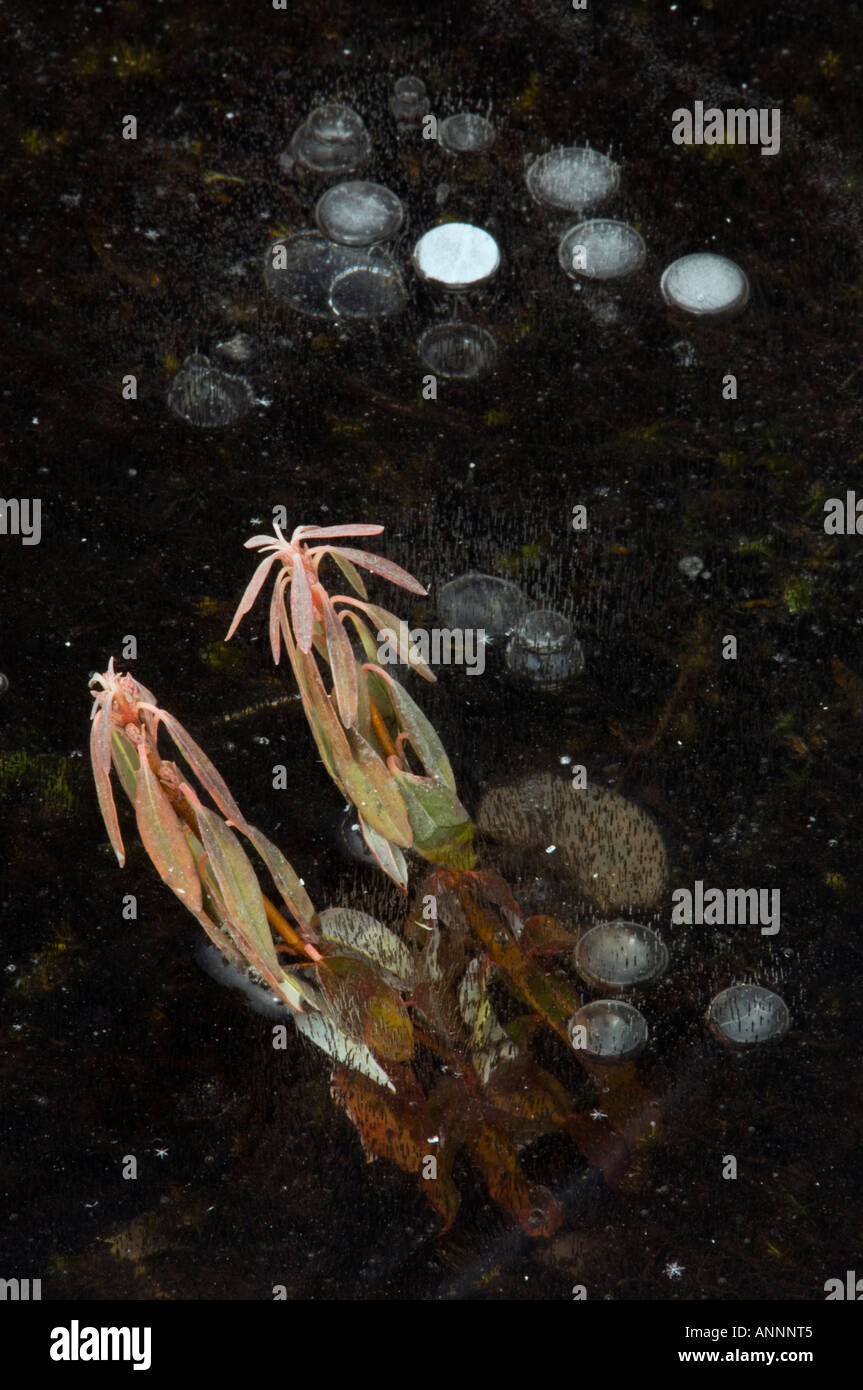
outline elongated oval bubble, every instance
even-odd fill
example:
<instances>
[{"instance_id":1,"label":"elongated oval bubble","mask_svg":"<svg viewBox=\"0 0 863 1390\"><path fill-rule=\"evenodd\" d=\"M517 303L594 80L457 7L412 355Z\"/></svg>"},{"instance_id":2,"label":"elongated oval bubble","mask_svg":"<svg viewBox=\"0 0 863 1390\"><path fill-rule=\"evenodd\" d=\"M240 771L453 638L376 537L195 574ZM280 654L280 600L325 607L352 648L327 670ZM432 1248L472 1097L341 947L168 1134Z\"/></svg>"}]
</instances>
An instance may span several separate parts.
<instances>
[{"instance_id":1,"label":"elongated oval bubble","mask_svg":"<svg viewBox=\"0 0 863 1390\"><path fill-rule=\"evenodd\" d=\"M596 150L580 147L559 147L541 156L529 166L526 176L528 190L537 202L552 208L577 212L599 204L618 190L620 179L619 166Z\"/></svg>"},{"instance_id":2,"label":"elongated oval bubble","mask_svg":"<svg viewBox=\"0 0 863 1390\"><path fill-rule=\"evenodd\" d=\"M752 984L739 984L722 991L711 1001L707 1016L711 1031L723 1045L738 1050L782 1038L790 1026L790 1013L781 997L764 987Z\"/></svg>"},{"instance_id":3,"label":"elongated oval bubble","mask_svg":"<svg viewBox=\"0 0 863 1390\"><path fill-rule=\"evenodd\" d=\"M493 371L497 361L497 344L491 332L477 325L453 320L428 329L420 339L419 350L423 363L435 374L446 378L468 380L483 377Z\"/></svg>"},{"instance_id":4,"label":"elongated oval bubble","mask_svg":"<svg viewBox=\"0 0 863 1390\"><path fill-rule=\"evenodd\" d=\"M388 316L402 310L406 300L405 286L398 268L389 260L370 258L354 264L335 276L330 289L329 303L334 314L350 318L369 319Z\"/></svg>"},{"instance_id":5,"label":"elongated oval bubble","mask_svg":"<svg viewBox=\"0 0 863 1390\"><path fill-rule=\"evenodd\" d=\"M658 828L642 808L614 792L592 786L577 788L564 778L548 773L490 789L482 799L476 820L480 829L501 844L535 851L538 863L550 844L581 897L604 909L642 910L654 906L666 888L668 871L666 850Z\"/></svg>"},{"instance_id":6,"label":"elongated oval bubble","mask_svg":"<svg viewBox=\"0 0 863 1390\"><path fill-rule=\"evenodd\" d=\"M537 688L552 691L561 687L565 681L584 669L584 653L570 620L556 611L543 609L529 612L519 621L509 639L506 651L506 669L517 679L528 681Z\"/></svg>"},{"instance_id":7,"label":"elongated oval bubble","mask_svg":"<svg viewBox=\"0 0 863 1390\"><path fill-rule=\"evenodd\" d=\"M196 353L188 356L173 379L168 395L170 410L188 423L202 428L226 426L245 415L254 404L254 397L248 383L243 379L223 372L213 366L207 356Z\"/></svg>"},{"instance_id":8,"label":"elongated oval bubble","mask_svg":"<svg viewBox=\"0 0 863 1390\"><path fill-rule=\"evenodd\" d=\"M668 953L664 943L657 933L650 928L638 923L620 920L598 924L586 932L577 943L574 954L574 966L585 981L595 987L616 990L649 984L663 974L668 965Z\"/></svg>"},{"instance_id":9,"label":"elongated oval bubble","mask_svg":"<svg viewBox=\"0 0 863 1390\"><path fill-rule=\"evenodd\" d=\"M645 243L635 228L626 223L609 219L592 219L573 226L564 235L559 243L558 257L561 267L570 278L584 277L589 279L604 280L623 278L633 274L642 268L646 257Z\"/></svg>"},{"instance_id":10,"label":"elongated oval bubble","mask_svg":"<svg viewBox=\"0 0 863 1390\"><path fill-rule=\"evenodd\" d=\"M592 1061L612 1065L634 1058L643 1048L648 1040L648 1026L642 1014L632 1005L619 1000L597 1000L580 1008L570 1021L569 1030L573 1045Z\"/></svg>"},{"instance_id":11,"label":"elongated oval bubble","mask_svg":"<svg viewBox=\"0 0 863 1390\"><path fill-rule=\"evenodd\" d=\"M351 107L338 103L327 103L312 110L307 119L293 135L290 148L294 157L307 167L317 172L333 174L347 173L359 167L370 156L371 142L361 117Z\"/></svg>"},{"instance_id":12,"label":"elongated oval bubble","mask_svg":"<svg viewBox=\"0 0 863 1390\"><path fill-rule=\"evenodd\" d=\"M687 255L672 262L665 270L661 278L660 286L663 297L670 306L694 316L726 317L741 311L749 300L749 281L743 270L733 261L723 256L706 252Z\"/></svg>"},{"instance_id":13,"label":"elongated oval bubble","mask_svg":"<svg viewBox=\"0 0 863 1390\"><path fill-rule=\"evenodd\" d=\"M371 182L358 180L338 184L328 189L318 201L315 210L315 219L320 230L332 241L351 246L366 246L395 237L403 221L403 208L400 199L385 186Z\"/></svg>"},{"instance_id":14,"label":"elongated oval bubble","mask_svg":"<svg viewBox=\"0 0 863 1390\"><path fill-rule=\"evenodd\" d=\"M500 263L500 250L497 242L491 234L483 229L468 223L450 222L432 228L417 241L413 255L414 266L419 276L449 290L460 290L477 287L487 282L498 270Z\"/></svg>"},{"instance_id":15,"label":"elongated oval bubble","mask_svg":"<svg viewBox=\"0 0 863 1390\"><path fill-rule=\"evenodd\" d=\"M461 154L473 154L484 153L490 149L495 139L495 129L491 122L478 114L470 113L458 113L442 120L438 130L438 139L442 146L452 153Z\"/></svg>"},{"instance_id":16,"label":"elongated oval bubble","mask_svg":"<svg viewBox=\"0 0 863 1390\"><path fill-rule=\"evenodd\" d=\"M438 614L448 628L484 629L488 637L501 637L511 630L528 607L527 600L519 587L510 581L478 572L470 572L451 581L441 588L438 598Z\"/></svg>"}]
</instances>

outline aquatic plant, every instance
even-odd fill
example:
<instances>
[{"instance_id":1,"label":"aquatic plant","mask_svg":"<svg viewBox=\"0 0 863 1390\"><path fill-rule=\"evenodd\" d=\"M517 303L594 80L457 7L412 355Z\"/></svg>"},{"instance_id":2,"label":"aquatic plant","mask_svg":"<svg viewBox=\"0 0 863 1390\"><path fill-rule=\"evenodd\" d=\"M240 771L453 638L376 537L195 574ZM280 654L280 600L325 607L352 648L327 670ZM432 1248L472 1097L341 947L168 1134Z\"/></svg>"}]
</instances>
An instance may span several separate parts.
<instances>
[{"instance_id":1,"label":"aquatic plant","mask_svg":"<svg viewBox=\"0 0 863 1390\"><path fill-rule=\"evenodd\" d=\"M418 580L384 557L340 542L380 534L380 525L299 526L288 539L277 524L272 535L255 535L245 544L262 555L236 609L228 635L232 637L272 577L268 635L275 663L286 650L307 719L324 765L338 788L355 805L366 844L383 870L406 892L409 886L405 850L414 849L431 867L416 884L401 933L351 906L317 912L297 872L274 844L248 822L221 775L182 724L136 678L109 668L93 677L91 759L99 804L111 844L122 866L126 856L111 781L114 773L133 806L141 843L163 881L193 914L223 958L284 1006L284 1018L333 1060L332 1094L349 1115L369 1155L386 1156L414 1176L448 1227L460 1204L452 1169L459 1149L468 1152L493 1198L533 1236L552 1233L563 1214L554 1196L527 1181L519 1151L544 1133L564 1132L613 1178L633 1136L628 1112L648 1113L641 1092L617 1088L617 1118L628 1138L605 1127L603 1144L593 1123L574 1111L565 1087L531 1058L530 1037L543 1024L569 1049L580 997L558 963L571 955L573 939L552 917L523 918L508 885L494 870L476 867L472 821L459 801L449 760L432 725L408 693L378 662L375 634L384 628L401 634L399 656L428 681L435 678L410 646L400 619L368 599L362 569L420 596L426 592ZM325 558L338 567L353 593L330 595L320 573ZM500 1020L490 988L495 980L509 998L508 1023ZM160 734L168 735L182 764L161 756ZM266 896L258 879L263 865L281 905ZM573 1054L590 1074L594 1059L587 1048Z\"/></svg>"}]
</instances>

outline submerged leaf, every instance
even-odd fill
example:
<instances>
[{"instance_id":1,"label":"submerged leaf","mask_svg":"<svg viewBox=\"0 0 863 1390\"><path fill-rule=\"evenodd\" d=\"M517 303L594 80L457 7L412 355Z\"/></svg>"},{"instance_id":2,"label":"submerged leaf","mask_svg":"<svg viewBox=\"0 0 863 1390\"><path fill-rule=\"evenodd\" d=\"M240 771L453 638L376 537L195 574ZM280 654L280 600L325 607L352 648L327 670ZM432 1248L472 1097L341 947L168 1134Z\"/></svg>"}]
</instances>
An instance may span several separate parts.
<instances>
[{"instance_id":1,"label":"submerged leaf","mask_svg":"<svg viewBox=\"0 0 863 1390\"><path fill-rule=\"evenodd\" d=\"M376 1053L388 1060L405 1061L410 1059L413 1049L413 1029L407 1009L399 993L383 980L379 971L366 961L346 956L327 957L316 966L317 977L339 1023L352 1037L360 1038Z\"/></svg>"},{"instance_id":2,"label":"submerged leaf","mask_svg":"<svg viewBox=\"0 0 863 1390\"><path fill-rule=\"evenodd\" d=\"M295 1014L294 1021L299 1032L311 1042L335 1060L341 1062L394 1092L394 1085L366 1045L348 1036L335 1021L321 1013Z\"/></svg>"},{"instance_id":3,"label":"submerged leaf","mask_svg":"<svg viewBox=\"0 0 863 1390\"><path fill-rule=\"evenodd\" d=\"M138 826L143 845L163 881L193 913L201 909L202 902L201 885L193 858L181 823L142 750L139 766L135 807Z\"/></svg>"},{"instance_id":4,"label":"submerged leaf","mask_svg":"<svg viewBox=\"0 0 863 1390\"><path fill-rule=\"evenodd\" d=\"M403 987L411 987L415 974L413 957L407 946L397 935L368 914L350 908L329 908L320 915L321 932L325 940L337 942L382 968Z\"/></svg>"},{"instance_id":5,"label":"submerged leaf","mask_svg":"<svg viewBox=\"0 0 863 1390\"><path fill-rule=\"evenodd\" d=\"M196 809L202 840L228 914L228 926L251 963L262 972L261 961L277 979L282 973L273 943L260 888L252 866L235 835L216 814L199 805Z\"/></svg>"}]
</instances>

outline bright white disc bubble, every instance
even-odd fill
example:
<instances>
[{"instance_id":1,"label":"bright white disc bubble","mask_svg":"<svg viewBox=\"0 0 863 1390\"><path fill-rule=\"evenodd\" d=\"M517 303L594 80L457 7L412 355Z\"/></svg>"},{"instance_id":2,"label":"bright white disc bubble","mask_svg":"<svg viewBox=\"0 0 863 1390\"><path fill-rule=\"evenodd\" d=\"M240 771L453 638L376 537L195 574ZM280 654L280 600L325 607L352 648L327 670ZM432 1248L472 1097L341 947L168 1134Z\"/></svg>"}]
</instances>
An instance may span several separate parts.
<instances>
[{"instance_id":1,"label":"bright white disc bubble","mask_svg":"<svg viewBox=\"0 0 863 1390\"><path fill-rule=\"evenodd\" d=\"M574 964L579 973L589 984L599 988L623 989L651 983L665 972L668 962L668 953L664 943L655 931L639 923L620 920L598 924L587 931L578 941L574 954Z\"/></svg>"},{"instance_id":2,"label":"bright white disc bubble","mask_svg":"<svg viewBox=\"0 0 863 1390\"><path fill-rule=\"evenodd\" d=\"M672 307L692 315L722 317L734 314L743 309L749 299L749 281L743 270L733 261L723 256L707 252L685 255L671 263L665 270L661 278L660 287L663 298Z\"/></svg>"},{"instance_id":3,"label":"bright white disc bubble","mask_svg":"<svg viewBox=\"0 0 863 1390\"><path fill-rule=\"evenodd\" d=\"M327 190L318 201L315 210L315 220L321 231L331 240L345 245L364 246L394 237L400 228L403 220L403 210L401 200L384 185L358 180L338 184Z\"/></svg>"},{"instance_id":4,"label":"bright white disc bubble","mask_svg":"<svg viewBox=\"0 0 863 1390\"><path fill-rule=\"evenodd\" d=\"M500 250L495 238L483 229L468 223L452 222L439 225L424 234L416 243L413 254L414 265L419 276L449 290L459 290L477 287L487 282L498 270L500 263Z\"/></svg>"},{"instance_id":5,"label":"bright white disc bubble","mask_svg":"<svg viewBox=\"0 0 863 1390\"><path fill-rule=\"evenodd\" d=\"M736 1050L742 1050L754 1045L776 1040L784 1036L790 1025L789 1011L781 997L761 986L750 984L734 985L723 991L712 1000L707 1016L710 1029L722 1044Z\"/></svg>"},{"instance_id":6,"label":"bright white disc bubble","mask_svg":"<svg viewBox=\"0 0 863 1390\"><path fill-rule=\"evenodd\" d=\"M634 1006L619 1000L598 1000L582 1007L575 1014L569 1024L570 1037L574 1046L592 1061L605 1064L616 1064L636 1056L644 1047L648 1038L648 1027L643 1015ZM579 1031L582 1027L586 1031L583 1036ZM585 1041L581 1046L582 1035Z\"/></svg>"},{"instance_id":7,"label":"bright white disc bubble","mask_svg":"<svg viewBox=\"0 0 863 1390\"><path fill-rule=\"evenodd\" d=\"M606 219L595 219L579 223L568 230L561 239L558 252L559 263L566 274L572 278L582 277L598 280L618 279L631 275L641 269L646 258L646 245L635 228L624 222Z\"/></svg>"},{"instance_id":8,"label":"bright white disc bubble","mask_svg":"<svg viewBox=\"0 0 863 1390\"><path fill-rule=\"evenodd\" d=\"M526 176L528 190L538 202L553 208L569 211L580 211L596 205L618 190L620 178L619 166L606 156L593 149L578 147L561 147L542 155L529 166Z\"/></svg>"}]
</instances>

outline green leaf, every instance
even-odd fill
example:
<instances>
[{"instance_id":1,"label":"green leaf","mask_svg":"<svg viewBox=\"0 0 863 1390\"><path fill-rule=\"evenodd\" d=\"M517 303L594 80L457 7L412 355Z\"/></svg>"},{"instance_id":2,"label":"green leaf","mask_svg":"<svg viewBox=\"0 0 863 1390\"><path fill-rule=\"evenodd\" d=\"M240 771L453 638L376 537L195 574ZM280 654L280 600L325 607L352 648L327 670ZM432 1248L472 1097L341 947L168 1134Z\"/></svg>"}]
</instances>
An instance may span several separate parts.
<instances>
[{"instance_id":1,"label":"green leaf","mask_svg":"<svg viewBox=\"0 0 863 1390\"><path fill-rule=\"evenodd\" d=\"M123 732L116 728L112 731L112 754L113 764L124 790L134 807L137 789L137 777L139 762L137 750Z\"/></svg>"},{"instance_id":2,"label":"green leaf","mask_svg":"<svg viewBox=\"0 0 863 1390\"><path fill-rule=\"evenodd\" d=\"M319 962L315 968L315 973L340 1025L350 1036L362 1040L371 1050L387 1060L399 1062L410 1060L413 1050L413 1029L407 1009L399 993L383 980L378 969L367 961L347 956L333 956Z\"/></svg>"},{"instance_id":3,"label":"green leaf","mask_svg":"<svg viewBox=\"0 0 863 1390\"><path fill-rule=\"evenodd\" d=\"M334 1060L343 1063L393 1092L395 1088L387 1074L374 1057L366 1045L348 1036L333 1019L321 1013L303 1013L294 1016L295 1025L300 1033Z\"/></svg>"},{"instance_id":4,"label":"green leaf","mask_svg":"<svg viewBox=\"0 0 863 1390\"><path fill-rule=\"evenodd\" d=\"M277 979L283 974L275 951L260 888L252 866L236 837L219 816L199 804L196 809L202 841L219 888L219 892L226 908L228 929L251 964L264 975L266 970Z\"/></svg>"},{"instance_id":5,"label":"green leaf","mask_svg":"<svg viewBox=\"0 0 863 1390\"><path fill-rule=\"evenodd\" d=\"M193 913L197 913L202 907L202 891L194 860L180 821L151 767L146 753L142 751L139 763L135 801L136 818L143 845L161 878Z\"/></svg>"},{"instance_id":6,"label":"green leaf","mask_svg":"<svg viewBox=\"0 0 863 1390\"><path fill-rule=\"evenodd\" d=\"M249 826L248 837L264 861L277 888L286 906L296 921L306 929L309 934L313 933L312 923L315 917L315 909L303 885L293 868L278 848L267 839L257 828Z\"/></svg>"},{"instance_id":7,"label":"green leaf","mask_svg":"<svg viewBox=\"0 0 863 1390\"><path fill-rule=\"evenodd\" d=\"M386 680L388 690L400 729L406 734L423 765L427 774L455 791L456 783L452 768L441 741L429 720L403 687L388 673L381 671L380 675Z\"/></svg>"},{"instance_id":8,"label":"green leaf","mask_svg":"<svg viewBox=\"0 0 863 1390\"><path fill-rule=\"evenodd\" d=\"M392 775L398 783L404 797L414 834L414 848L425 858L449 868L470 868L474 862L473 845L473 823L453 791L443 783L401 771L394 771Z\"/></svg>"},{"instance_id":9,"label":"green leaf","mask_svg":"<svg viewBox=\"0 0 863 1390\"><path fill-rule=\"evenodd\" d=\"M365 821L388 840L402 847L411 846L413 834L405 803L393 774L380 757L354 728L346 733L353 761L343 771L344 781L351 799Z\"/></svg>"}]
</instances>

